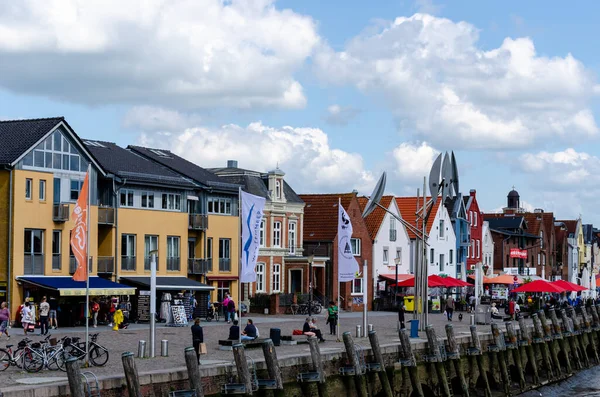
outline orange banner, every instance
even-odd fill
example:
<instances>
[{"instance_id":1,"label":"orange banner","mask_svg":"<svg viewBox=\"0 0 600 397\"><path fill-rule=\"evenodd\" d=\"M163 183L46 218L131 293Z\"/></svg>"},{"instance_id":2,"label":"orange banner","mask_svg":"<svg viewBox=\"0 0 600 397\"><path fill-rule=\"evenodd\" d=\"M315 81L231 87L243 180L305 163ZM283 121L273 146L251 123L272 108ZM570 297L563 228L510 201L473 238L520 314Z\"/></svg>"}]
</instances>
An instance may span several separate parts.
<instances>
[{"instance_id":1,"label":"orange banner","mask_svg":"<svg viewBox=\"0 0 600 397\"><path fill-rule=\"evenodd\" d=\"M70 244L77 263L77 268L73 276L73 280L78 281L86 281L88 274L88 266L86 266L88 251L87 231L88 227L88 188L89 170L86 174L77 202L72 215L75 221L74 229L72 230Z\"/></svg>"}]
</instances>

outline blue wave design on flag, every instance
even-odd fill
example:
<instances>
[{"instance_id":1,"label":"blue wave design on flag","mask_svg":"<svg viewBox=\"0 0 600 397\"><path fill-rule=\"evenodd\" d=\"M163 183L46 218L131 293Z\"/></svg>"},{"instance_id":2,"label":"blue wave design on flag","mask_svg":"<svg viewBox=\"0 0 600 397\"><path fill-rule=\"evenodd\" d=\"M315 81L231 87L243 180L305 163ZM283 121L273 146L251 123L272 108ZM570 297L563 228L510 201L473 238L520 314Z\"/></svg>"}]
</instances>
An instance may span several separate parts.
<instances>
[{"instance_id":1,"label":"blue wave design on flag","mask_svg":"<svg viewBox=\"0 0 600 397\"><path fill-rule=\"evenodd\" d=\"M249 236L247 240L244 245L244 249L243 249L246 254L246 264L248 263L249 257L249 250L253 237L252 231L250 227L250 223L252 215L254 208L254 203L250 209L250 210L246 221L249 233Z\"/></svg>"}]
</instances>

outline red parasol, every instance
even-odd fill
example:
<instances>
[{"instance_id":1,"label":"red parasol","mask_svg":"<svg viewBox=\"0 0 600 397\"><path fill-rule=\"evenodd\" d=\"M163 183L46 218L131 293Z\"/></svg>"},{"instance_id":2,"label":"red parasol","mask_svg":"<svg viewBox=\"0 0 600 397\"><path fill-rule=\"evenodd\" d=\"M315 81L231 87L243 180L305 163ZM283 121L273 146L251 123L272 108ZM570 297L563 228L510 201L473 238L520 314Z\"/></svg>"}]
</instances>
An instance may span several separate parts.
<instances>
[{"instance_id":1,"label":"red parasol","mask_svg":"<svg viewBox=\"0 0 600 397\"><path fill-rule=\"evenodd\" d=\"M435 275L432 275L428 277L428 286L431 287L444 287L443 283L442 283L438 280L440 279L444 280L440 277ZM413 277L404 280L397 283L398 288L399 287L414 287L415 279L414 275ZM393 284L389 286L394 288L397 284Z\"/></svg>"},{"instance_id":2,"label":"red parasol","mask_svg":"<svg viewBox=\"0 0 600 397\"><path fill-rule=\"evenodd\" d=\"M537 292L560 293L566 291L559 286L544 280L536 280L525 284L512 290L512 292L518 293L519 292Z\"/></svg>"},{"instance_id":3,"label":"red parasol","mask_svg":"<svg viewBox=\"0 0 600 397\"><path fill-rule=\"evenodd\" d=\"M584 287L574 283L564 280L558 280L553 282L552 283L552 284L557 286L565 290L565 291L574 292L583 291L588 289Z\"/></svg>"},{"instance_id":4,"label":"red parasol","mask_svg":"<svg viewBox=\"0 0 600 397\"><path fill-rule=\"evenodd\" d=\"M448 287L461 287L472 286L474 285L461 280L450 276L448 276L443 278L445 281Z\"/></svg>"}]
</instances>

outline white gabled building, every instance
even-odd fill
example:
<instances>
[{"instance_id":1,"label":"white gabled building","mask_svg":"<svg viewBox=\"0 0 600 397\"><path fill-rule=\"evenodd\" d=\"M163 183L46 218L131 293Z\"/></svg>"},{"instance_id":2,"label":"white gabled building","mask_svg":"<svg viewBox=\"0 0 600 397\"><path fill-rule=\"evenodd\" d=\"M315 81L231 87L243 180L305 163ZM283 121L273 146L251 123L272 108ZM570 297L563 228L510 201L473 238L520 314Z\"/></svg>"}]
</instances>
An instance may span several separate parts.
<instances>
[{"instance_id":1,"label":"white gabled building","mask_svg":"<svg viewBox=\"0 0 600 397\"><path fill-rule=\"evenodd\" d=\"M484 221L482 227L482 246L481 259L482 265L488 266L488 271L484 276L489 276L493 273L494 265L494 243L490 229L488 221Z\"/></svg>"}]
</instances>

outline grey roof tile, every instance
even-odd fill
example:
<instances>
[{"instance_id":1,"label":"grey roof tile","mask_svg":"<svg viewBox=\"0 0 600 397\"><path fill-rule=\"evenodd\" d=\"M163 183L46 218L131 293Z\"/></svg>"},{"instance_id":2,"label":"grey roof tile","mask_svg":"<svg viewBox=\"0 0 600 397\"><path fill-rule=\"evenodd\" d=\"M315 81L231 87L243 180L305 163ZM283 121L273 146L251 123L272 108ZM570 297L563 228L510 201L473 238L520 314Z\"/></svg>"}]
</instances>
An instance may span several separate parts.
<instances>
[{"instance_id":1,"label":"grey roof tile","mask_svg":"<svg viewBox=\"0 0 600 397\"><path fill-rule=\"evenodd\" d=\"M65 120L63 117L54 117L52 118L14 120L0 121L0 142L3 142L0 146L0 164L7 165L12 163L41 139L59 123Z\"/></svg>"}]
</instances>

